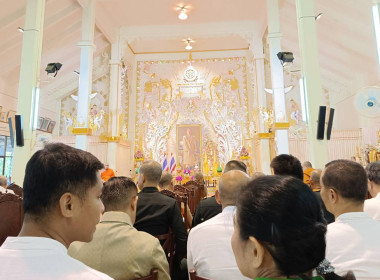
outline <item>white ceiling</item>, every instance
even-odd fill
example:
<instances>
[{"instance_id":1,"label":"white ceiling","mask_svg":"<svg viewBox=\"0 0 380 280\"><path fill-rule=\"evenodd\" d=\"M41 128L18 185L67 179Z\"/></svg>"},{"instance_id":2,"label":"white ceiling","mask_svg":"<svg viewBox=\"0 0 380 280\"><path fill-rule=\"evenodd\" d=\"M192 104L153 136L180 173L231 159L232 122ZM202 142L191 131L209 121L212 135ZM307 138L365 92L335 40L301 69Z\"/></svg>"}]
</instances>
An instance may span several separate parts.
<instances>
[{"instance_id":1,"label":"white ceiling","mask_svg":"<svg viewBox=\"0 0 380 280\"><path fill-rule=\"evenodd\" d=\"M253 38L264 34L267 25L266 0L192 0L189 9L189 19L180 22L176 8L181 3L174 0L98 0L96 10L96 29L95 34L96 56L100 55L122 33L127 34L129 46L135 53L180 52L184 51L185 44L182 40L189 37L195 41L193 45L195 51L241 49L247 49ZM376 84L379 78L375 40L372 24L371 0L316 0L315 5L315 13L323 12L323 16L317 23L320 65L323 87L329 89L335 100L345 98L348 93L361 86ZM49 62L61 62L63 66L55 80L40 84L42 88L49 83L55 83L73 74L73 70L79 69L80 49L77 45L81 38L81 28L82 6L87 0L46 0L46 6L41 68L41 81L47 81L44 69ZM0 0L0 37L0 93L17 96L23 34L16 29L24 26L26 0L11 1L7 0ZM300 66L295 0L280 0L280 15L283 51L294 51L296 68Z\"/></svg>"}]
</instances>

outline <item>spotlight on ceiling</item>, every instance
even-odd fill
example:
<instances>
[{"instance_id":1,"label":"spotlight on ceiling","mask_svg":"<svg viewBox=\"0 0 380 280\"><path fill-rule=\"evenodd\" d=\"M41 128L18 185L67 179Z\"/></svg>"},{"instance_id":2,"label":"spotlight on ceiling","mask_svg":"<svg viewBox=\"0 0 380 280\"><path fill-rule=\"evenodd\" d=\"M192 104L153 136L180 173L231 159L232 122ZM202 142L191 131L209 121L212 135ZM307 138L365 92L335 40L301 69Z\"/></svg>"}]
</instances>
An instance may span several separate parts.
<instances>
[{"instance_id":1,"label":"spotlight on ceiling","mask_svg":"<svg viewBox=\"0 0 380 280\"><path fill-rule=\"evenodd\" d=\"M20 27L18 27L18 31L22 33L24 32L24 29Z\"/></svg>"},{"instance_id":2,"label":"spotlight on ceiling","mask_svg":"<svg viewBox=\"0 0 380 280\"><path fill-rule=\"evenodd\" d=\"M288 62L292 63L294 59L293 53L291 52L279 52L277 55L278 59L280 60L282 65L284 65L284 63L288 63Z\"/></svg>"},{"instance_id":3,"label":"spotlight on ceiling","mask_svg":"<svg viewBox=\"0 0 380 280\"><path fill-rule=\"evenodd\" d=\"M180 12L178 16L179 19L181 20L185 20L189 17L188 16L186 13L186 6L181 6L180 8Z\"/></svg>"},{"instance_id":4,"label":"spotlight on ceiling","mask_svg":"<svg viewBox=\"0 0 380 280\"><path fill-rule=\"evenodd\" d=\"M55 73L53 77L56 77L57 74L60 69L61 69L62 65L61 63L49 63L46 68L45 71L46 71L48 75L49 74Z\"/></svg>"},{"instance_id":5,"label":"spotlight on ceiling","mask_svg":"<svg viewBox=\"0 0 380 280\"><path fill-rule=\"evenodd\" d=\"M323 14L324 13L319 13L316 17L315 15L315 20L319 20Z\"/></svg>"},{"instance_id":6,"label":"spotlight on ceiling","mask_svg":"<svg viewBox=\"0 0 380 280\"><path fill-rule=\"evenodd\" d=\"M187 50L191 50L193 48L191 44L191 43L195 42L191 39L189 38L184 40L186 44L185 50L186 49Z\"/></svg>"}]
</instances>

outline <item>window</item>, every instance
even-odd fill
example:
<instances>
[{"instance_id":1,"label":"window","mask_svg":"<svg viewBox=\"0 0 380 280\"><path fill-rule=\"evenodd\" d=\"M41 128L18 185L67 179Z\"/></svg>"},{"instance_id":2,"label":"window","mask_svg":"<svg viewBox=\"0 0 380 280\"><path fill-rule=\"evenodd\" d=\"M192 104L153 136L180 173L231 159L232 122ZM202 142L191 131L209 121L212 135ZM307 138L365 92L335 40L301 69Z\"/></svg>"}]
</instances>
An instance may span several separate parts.
<instances>
[{"instance_id":1,"label":"window","mask_svg":"<svg viewBox=\"0 0 380 280\"><path fill-rule=\"evenodd\" d=\"M13 159L13 149L10 137L0 135L0 175L5 176L10 179L12 173Z\"/></svg>"}]
</instances>

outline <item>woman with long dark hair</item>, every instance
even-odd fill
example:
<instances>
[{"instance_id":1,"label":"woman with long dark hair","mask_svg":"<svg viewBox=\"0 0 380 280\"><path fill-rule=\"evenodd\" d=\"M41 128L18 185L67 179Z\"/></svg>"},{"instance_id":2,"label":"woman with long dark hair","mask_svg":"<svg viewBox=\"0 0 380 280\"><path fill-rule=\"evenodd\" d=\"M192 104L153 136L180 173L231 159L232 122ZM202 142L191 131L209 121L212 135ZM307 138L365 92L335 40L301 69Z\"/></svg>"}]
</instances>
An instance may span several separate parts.
<instances>
[{"instance_id":1,"label":"woman with long dark hair","mask_svg":"<svg viewBox=\"0 0 380 280\"><path fill-rule=\"evenodd\" d=\"M311 277L314 269L326 279L341 279L352 280L356 278L350 273L343 277L337 276L325 258L325 244L326 222L323 217L320 205L313 192L301 181L293 177L275 176L264 176L251 181L242 191L239 196L235 218L235 229L232 239L232 246L238 266L242 274L253 279L300 279L304 280L315 279L324 279L320 276Z\"/></svg>"}]
</instances>

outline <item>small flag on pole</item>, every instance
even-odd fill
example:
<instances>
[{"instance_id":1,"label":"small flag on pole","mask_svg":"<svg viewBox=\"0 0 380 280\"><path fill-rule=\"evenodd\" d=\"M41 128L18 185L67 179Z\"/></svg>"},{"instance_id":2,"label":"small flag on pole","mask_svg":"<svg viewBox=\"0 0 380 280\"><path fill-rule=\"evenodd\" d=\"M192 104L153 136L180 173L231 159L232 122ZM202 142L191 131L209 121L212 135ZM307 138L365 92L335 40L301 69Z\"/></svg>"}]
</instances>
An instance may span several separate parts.
<instances>
[{"instance_id":1,"label":"small flag on pole","mask_svg":"<svg viewBox=\"0 0 380 280\"><path fill-rule=\"evenodd\" d=\"M170 172L172 173L174 172L176 168L176 164L175 159L172 153L170 164Z\"/></svg>"},{"instance_id":2,"label":"small flag on pole","mask_svg":"<svg viewBox=\"0 0 380 280\"><path fill-rule=\"evenodd\" d=\"M169 168L166 155L165 153L164 156L165 157L162 165L162 170L165 171Z\"/></svg>"}]
</instances>

